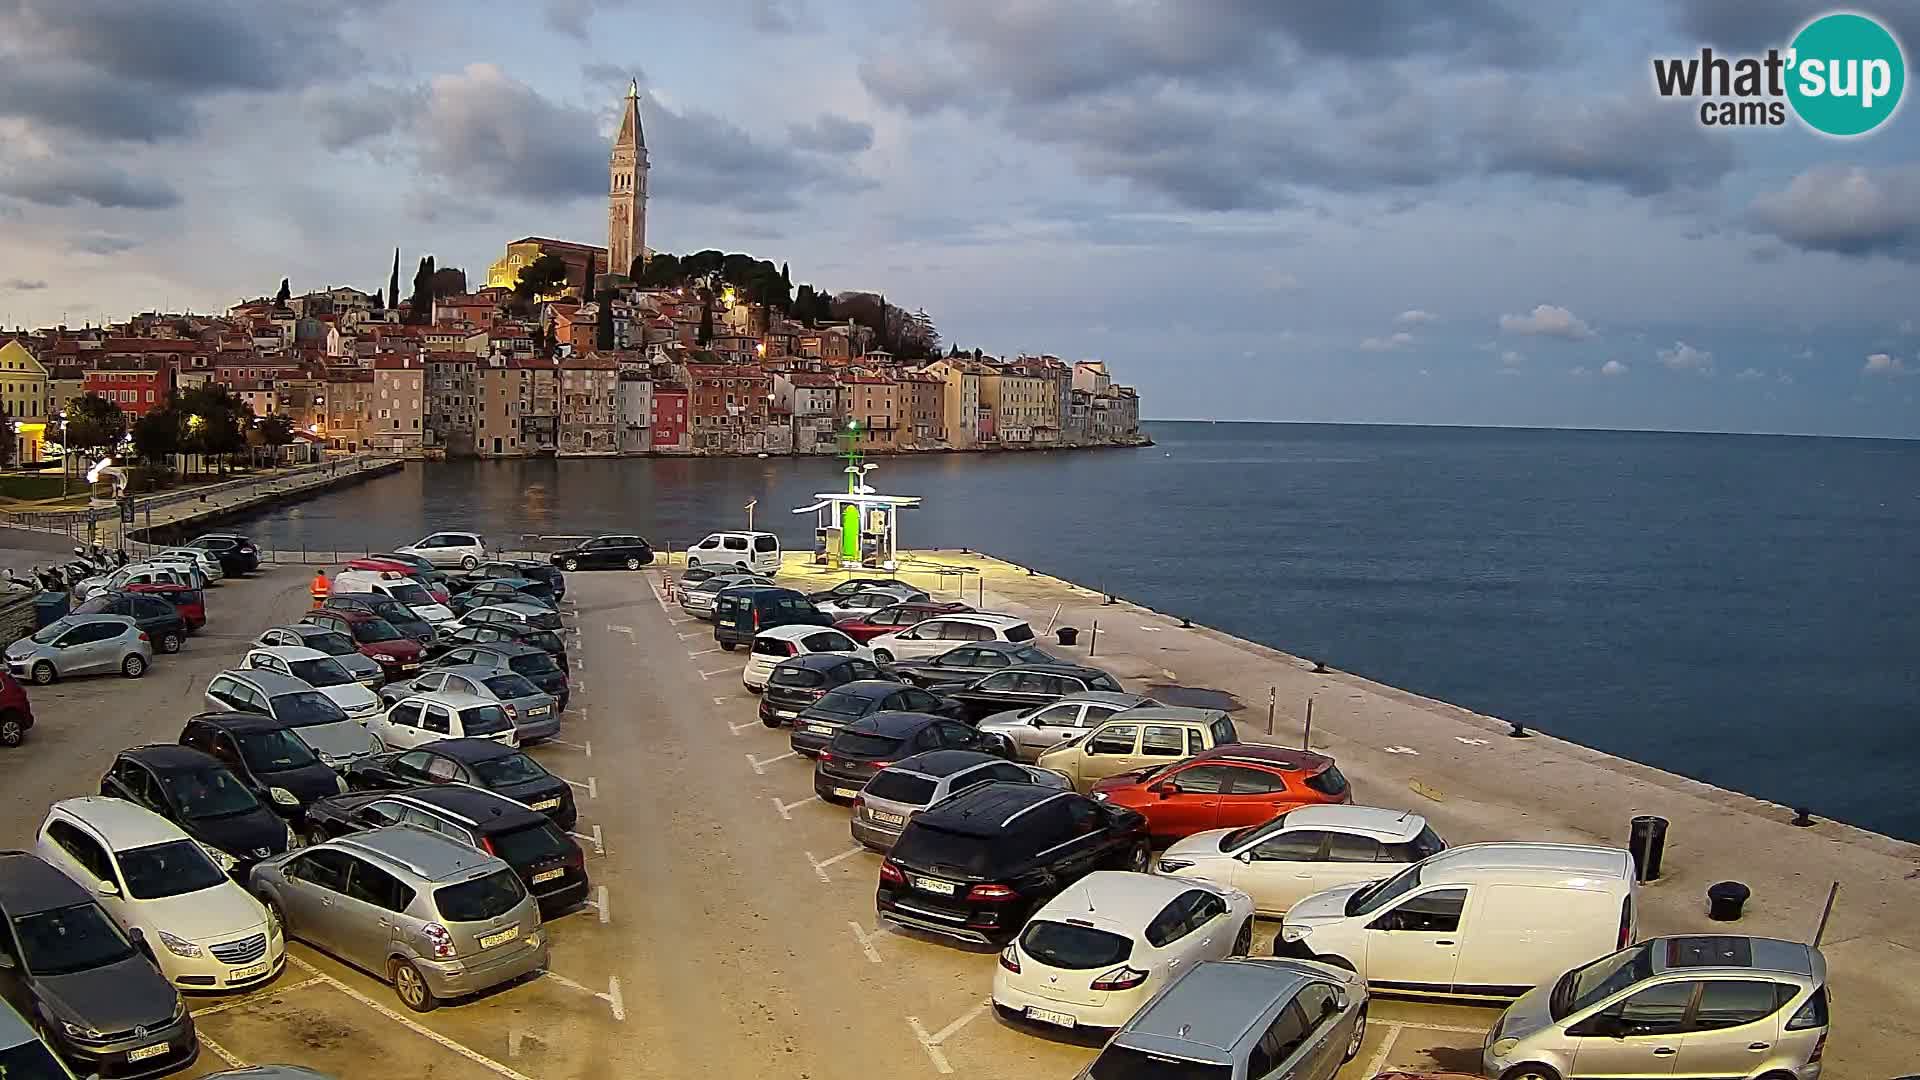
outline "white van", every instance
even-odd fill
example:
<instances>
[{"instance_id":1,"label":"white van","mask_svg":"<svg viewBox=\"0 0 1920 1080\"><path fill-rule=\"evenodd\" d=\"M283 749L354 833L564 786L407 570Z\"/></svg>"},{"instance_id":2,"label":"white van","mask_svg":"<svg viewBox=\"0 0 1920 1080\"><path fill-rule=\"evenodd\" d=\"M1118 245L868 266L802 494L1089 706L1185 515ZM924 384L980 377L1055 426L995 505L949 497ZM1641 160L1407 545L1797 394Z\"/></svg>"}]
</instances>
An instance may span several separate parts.
<instances>
[{"instance_id":1,"label":"white van","mask_svg":"<svg viewBox=\"0 0 1920 1080\"><path fill-rule=\"evenodd\" d=\"M1634 937L1637 889L1631 857L1625 849L1541 843L1490 843L1453 848L1430 856L1381 881L1338 886L1306 897L1288 909L1274 947L1275 955L1324 961L1352 969L1379 991L1479 998L1514 999L1572 969L1631 944Z\"/></svg>"},{"instance_id":2,"label":"white van","mask_svg":"<svg viewBox=\"0 0 1920 1080\"><path fill-rule=\"evenodd\" d=\"M436 627L455 622L457 618L449 608L438 603L416 578L393 571L378 571L345 569L334 576L331 583L331 591L338 594L361 593L374 593L392 598L412 609L419 618Z\"/></svg>"},{"instance_id":3,"label":"white van","mask_svg":"<svg viewBox=\"0 0 1920 1080\"><path fill-rule=\"evenodd\" d=\"M773 576L782 568L782 554L779 539L769 532L716 532L687 550L687 567L692 568L704 567L716 570L735 568L742 572L750 572Z\"/></svg>"}]
</instances>

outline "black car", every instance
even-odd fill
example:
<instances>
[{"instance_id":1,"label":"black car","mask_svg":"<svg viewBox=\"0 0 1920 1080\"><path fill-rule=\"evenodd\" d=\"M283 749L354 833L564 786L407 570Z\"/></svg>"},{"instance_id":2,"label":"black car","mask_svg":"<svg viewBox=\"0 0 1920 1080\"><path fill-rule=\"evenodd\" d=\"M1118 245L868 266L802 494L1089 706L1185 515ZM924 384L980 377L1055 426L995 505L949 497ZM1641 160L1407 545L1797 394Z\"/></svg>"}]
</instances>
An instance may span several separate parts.
<instances>
[{"instance_id":1,"label":"black car","mask_svg":"<svg viewBox=\"0 0 1920 1080\"><path fill-rule=\"evenodd\" d=\"M453 624L442 629L440 639L443 646L451 648L462 645L517 644L531 645L545 652L563 672L570 672L570 662L564 641L557 632L513 623L488 623L484 624Z\"/></svg>"},{"instance_id":2,"label":"black car","mask_svg":"<svg viewBox=\"0 0 1920 1080\"><path fill-rule=\"evenodd\" d=\"M896 660L889 667L897 679L922 686L956 682L969 682L978 677L1015 666L1039 664L1057 664L1063 661L1030 642L985 641L960 645L934 657L920 660Z\"/></svg>"},{"instance_id":3,"label":"black car","mask_svg":"<svg viewBox=\"0 0 1920 1080\"><path fill-rule=\"evenodd\" d=\"M322 762L287 722L252 712L206 712L188 719L179 738L180 744L211 755L233 772L259 799L283 817L298 823L315 800L340 793L345 786L336 772Z\"/></svg>"},{"instance_id":4,"label":"black car","mask_svg":"<svg viewBox=\"0 0 1920 1080\"><path fill-rule=\"evenodd\" d=\"M952 749L979 751L1010 759L1014 756L1012 746L1003 736L981 732L959 721L931 714L887 711L871 714L841 728L815 759L814 790L825 802L850 803L877 772L907 756L931 750Z\"/></svg>"},{"instance_id":5,"label":"black car","mask_svg":"<svg viewBox=\"0 0 1920 1080\"><path fill-rule=\"evenodd\" d=\"M498 578L477 583L451 598L448 607L456 615L463 615L474 608L491 604L524 603L551 609L557 606L549 588L543 583L524 578Z\"/></svg>"},{"instance_id":6,"label":"black car","mask_svg":"<svg viewBox=\"0 0 1920 1080\"><path fill-rule=\"evenodd\" d=\"M770 674L759 705L758 714L764 725L773 729L793 720L832 689L855 681L877 679L883 676L881 669L871 661L845 653L824 652L808 654L781 661Z\"/></svg>"},{"instance_id":7,"label":"black car","mask_svg":"<svg viewBox=\"0 0 1920 1080\"><path fill-rule=\"evenodd\" d=\"M554 697L558 708L564 711L570 697L570 678L551 655L533 645L512 641L502 641L489 644L460 645L451 648L430 666L440 668L471 664L510 671L527 679L542 691Z\"/></svg>"},{"instance_id":8,"label":"black car","mask_svg":"<svg viewBox=\"0 0 1920 1080\"><path fill-rule=\"evenodd\" d=\"M790 735L790 749L811 758L825 748L842 727L866 716L885 711L924 713L952 717L958 710L958 704L941 698L925 690L882 678L851 682L829 691L795 717Z\"/></svg>"},{"instance_id":9,"label":"black car","mask_svg":"<svg viewBox=\"0 0 1920 1080\"><path fill-rule=\"evenodd\" d=\"M116 590L96 594L72 609L72 614L81 615L107 614L128 616L146 633L158 651L165 653L178 653L191 629L185 619L173 604L158 597L133 592Z\"/></svg>"},{"instance_id":10,"label":"black car","mask_svg":"<svg viewBox=\"0 0 1920 1080\"><path fill-rule=\"evenodd\" d=\"M832 626L833 617L819 610L801 593L784 587L748 585L724 589L716 596L714 610L714 637L723 650L731 651L741 645L750 645L759 632L776 626L802 624Z\"/></svg>"},{"instance_id":11,"label":"black car","mask_svg":"<svg viewBox=\"0 0 1920 1080\"><path fill-rule=\"evenodd\" d=\"M645 539L632 535L603 535L586 541L577 547L555 552L550 557L550 563L569 572L588 569L615 569L638 570L652 562L653 550Z\"/></svg>"},{"instance_id":12,"label":"black car","mask_svg":"<svg viewBox=\"0 0 1920 1080\"><path fill-rule=\"evenodd\" d=\"M555 598L563 598L566 592L565 576L560 569L546 563L526 560L491 559L483 562L473 569L456 574L449 579L449 587L456 592L461 592L480 582L500 578L526 578L543 582L551 589Z\"/></svg>"},{"instance_id":13,"label":"black car","mask_svg":"<svg viewBox=\"0 0 1920 1080\"><path fill-rule=\"evenodd\" d=\"M443 833L506 861L540 902L543 916L570 909L586 898L590 885L583 853L573 838L548 817L498 793L460 785L414 787L391 792L359 792L332 796L316 804L310 812L306 835L310 843L319 843L353 832L397 824L409 824Z\"/></svg>"},{"instance_id":14,"label":"black car","mask_svg":"<svg viewBox=\"0 0 1920 1080\"><path fill-rule=\"evenodd\" d=\"M956 794L912 816L881 866L876 901L879 917L902 926L996 947L1008 943L1038 907L1086 874L1102 868L1146 872L1150 851L1147 820L1135 811L1073 793L1031 784L996 781Z\"/></svg>"},{"instance_id":15,"label":"black car","mask_svg":"<svg viewBox=\"0 0 1920 1080\"><path fill-rule=\"evenodd\" d=\"M861 592L880 587L894 587L902 584L897 579L887 578L850 578L829 589L808 594L808 599L816 603L834 600L843 600Z\"/></svg>"},{"instance_id":16,"label":"black car","mask_svg":"<svg viewBox=\"0 0 1920 1080\"><path fill-rule=\"evenodd\" d=\"M1071 664L1031 664L1004 670L961 684L936 684L929 689L961 703L964 719L974 723L994 713L1043 705L1065 696L1090 691L1124 692L1123 687L1112 675L1098 668Z\"/></svg>"},{"instance_id":17,"label":"black car","mask_svg":"<svg viewBox=\"0 0 1920 1080\"><path fill-rule=\"evenodd\" d=\"M124 934L88 892L61 871L28 852L0 851L0 997L39 1028L49 1043L76 1073L134 1080L183 1070L196 1060L200 1048L194 1025L180 996L137 941ZM31 1069L21 1079L53 1075Z\"/></svg>"},{"instance_id":18,"label":"black car","mask_svg":"<svg viewBox=\"0 0 1920 1080\"><path fill-rule=\"evenodd\" d=\"M126 799L166 817L212 852L224 870L243 883L253 863L286 852L293 841L292 829L254 794L247 784L211 754L179 744L154 744L121 751L100 783L100 794Z\"/></svg>"},{"instance_id":19,"label":"black car","mask_svg":"<svg viewBox=\"0 0 1920 1080\"><path fill-rule=\"evenodd\" d=\"M346 779L350 789L358 791L394 790L425 785L463 783L493 791L551 817L562 829L572 829L577 821L577 811L570 786L516 749L488 739L463 738L436 741L411 750L395 751L360 760L347 767Z\"/></svg>"},{"instance_id":20,"label":"black car","mask_svg":"<svg viewBox=\"0 0 1920 1080\"><path fill-rule=\"evenodd\" d=\"M321 607L331 610L362 613L385 619L391 626L429 650L437 648L439 643L432 625L417 615L412 608L390 597L372 593L334 593L327 598Z\"/></svg>"},{"instance_id":21,"label":"black car","mask_svg":"<svg viewBox=\"0 0 1920 1080\"><path fill-rule=\"evenodd\" d=\"M216 533L204 535L188 542L185 546L208 551L221 565L223 572L229 576L240 576L258 569L260 562L259 548L247 537L237 534L224 534Z\"/></svg>"}]
</instances>

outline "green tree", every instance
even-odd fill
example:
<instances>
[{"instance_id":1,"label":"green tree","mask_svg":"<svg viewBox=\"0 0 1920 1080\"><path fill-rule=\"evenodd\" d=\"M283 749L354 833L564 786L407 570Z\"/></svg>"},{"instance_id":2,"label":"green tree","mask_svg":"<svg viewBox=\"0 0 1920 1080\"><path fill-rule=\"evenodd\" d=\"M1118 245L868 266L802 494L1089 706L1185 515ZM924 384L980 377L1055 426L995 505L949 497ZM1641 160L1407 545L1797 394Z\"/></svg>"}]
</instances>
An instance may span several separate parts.
<instances>
[{"instance_id":1,"label":"green tree","mask_svg":"<svg viewBox=\"0 0 1920 1080\"><path fill-rule=\"evenodd\" d=\"M0 467L10 467L16 464L17 448L15 421L9 410L0 410Z\"/></svg>"},{"instance_id":2,"label":"green tree","mask_svg":"<svg viewBox=\"0 0 1920 1080\"><path fill-rule=\"evenodd\" d=\"M524 302L539 296L559 292L566 287L568 279L568 266L561 257L551 254L543 254L521 269L513 289L514 295Z\"/></svg>"},{"instance_id":3,"label":"green tree","mask_svg":"<svg viewBox=\"0 0 1920 1080\"><path fill-rule=\"evenodd\" d=\"M243 450L246 445L245 430L252 417L251 408L223 385L205 384L176 397L169 407L179 412L183 449L221 460L223 471L230 456Z\"/></svg>"},{"instance_id":4,"label":"green tree","mask_svg":"<svg viewBox=\"0 0 1920 1080\"><path fill-rule=\"evenodd\" d=\"M400 249L396 246L386 297L387 305L397 308L400 301Z\"/></svg>"},{"instance_id":5,"label":"green tree","mask_svg":"<svg viewBox=\"0 0 1920 1080\"><path fill-rule=\"evenodd\" d=\"M96 393L87 393L70 405L67 411L66 448L83 450L96 456L110 452L126 436L128 428L126 416L119 404L108 400Z\"/></svg>"},{"instance_id":6,"label":"green tree","mask_svg":"<svg viewBox=\"0 0 1920 1080\"><path fill-rule=\"evenodd\" d=\"M712 292L704 288L701 292L702 303L701 314L697 338L697 345L703 348L710 344L714 335L714 330L712 314Z\"/></svg>"},{"instance_id":7,"label":"green tree","mask_svg":"<svg viewBox=\"0 0 1920 1080\"><path fill-rule=\"evenodd\" d=\"M409 301L409 321L417 324L431 322L434 291L433 279L436 272L433 256L429 255L421 259L413 280L413 291Z\"/></svg>"},{"instance_id":8,"label":"green tree","mask_svg":"<svg viewBox=\"0 0 1920 1080\"><path fill-rule=\"evenodd\" d=\"M614 294L610 292L601 292L597 300L596 335L596 348L602 351L612 351L616 346L612 302Z\"/></svg>"},{"instance_id":9,"label":"green tree","mask_svg":"<svg viewBox=\"0 0 1920 1080\"><path fill-rule=\"evenodd\" d=\"M183 445L181 416L174 401L170 400L167 404L150 410L139 418L133 425L132 438L135 452L139 458L155 469L164 467L173 455L181 451Z\"/></svg>"}]
</instances>

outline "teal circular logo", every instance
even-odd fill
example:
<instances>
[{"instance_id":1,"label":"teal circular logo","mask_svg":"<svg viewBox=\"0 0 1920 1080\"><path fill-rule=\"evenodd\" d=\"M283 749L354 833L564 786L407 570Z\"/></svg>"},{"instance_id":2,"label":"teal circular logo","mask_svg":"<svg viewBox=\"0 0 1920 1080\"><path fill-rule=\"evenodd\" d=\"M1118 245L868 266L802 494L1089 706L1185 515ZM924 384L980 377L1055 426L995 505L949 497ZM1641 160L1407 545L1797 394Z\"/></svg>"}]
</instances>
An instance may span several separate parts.
<instances>
[{"instance_id":1,"label":"teal circular logo","mask_svg":"<svg viewBox=\"0 0 1920 1080\"><path fill-rule=\"evenodd\" d=\"M1864 134L1877 128L1894 114L1903 95L1906 62L1900 43L1879 22L1856 13L1836 13L1819 17L1800 30L1790 45L1787 95L1797 115L1810 127L1829 136L1848 137Z\"/></svg>"}]
</instances>

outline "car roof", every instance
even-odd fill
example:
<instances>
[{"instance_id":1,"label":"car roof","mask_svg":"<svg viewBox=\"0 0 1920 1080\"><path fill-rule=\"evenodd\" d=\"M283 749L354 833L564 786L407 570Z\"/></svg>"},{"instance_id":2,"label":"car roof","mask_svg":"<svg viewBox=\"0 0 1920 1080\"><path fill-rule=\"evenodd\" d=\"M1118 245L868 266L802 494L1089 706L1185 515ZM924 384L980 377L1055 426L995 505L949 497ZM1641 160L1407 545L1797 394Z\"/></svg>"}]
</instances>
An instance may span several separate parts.
<instances>
[{"instance_id":1,"label":"car roof","mask_svg":"<svg viewBox=\"0 0 1920 1080\"><path fill-rule=\"evenodd\" d=\"M1014 665L1001 671L1025 671L1076 677L1086 679L1102 675L1111 676L1102 669L1090 666L1064 662L1062 663L1035 663Z\"/></svg>"},{"instance_id":2,"label":"car roof","mask_svg":"<svg viewBox=\"0 0 1920 1080\"><path fill-rule=\"evenodd\" d=\"M302 637L340 633L336 628L329 626L320 626L310 623L296 622L270 626L262 630L262 634L272 630L287 631ZM281 648L272 646L254 646L258 648Z\"/></svg>"},{"instance_id":3,"label":"car roof","mask_svg":"<svg viewBox=\"0 0 1920 1080\"><path fill-rule=\"evenodd\" d=\"M454 647L461 649L470 649L494 652L506 657L534 654L546 655L543 649L529 643L515 640L500 640L483 642L462 642ZM475 665L456 665L460 666L477 666Z\"/></svg>"},{"instance_id":4,"label":"car roof","mask_svg":"<svg viewBox=\"0 0 1920 1080\"><path fill-rule=\"evenodd\" d=\"M929 724L940 721L943 717L925 713L897 710L888 710L870 714L846 726L844 730L895 737L905 736L917 732Z\"/></svg>"},{"instance_id":5,"label":"car roof","mask_svg":"<svg viewBox=\"0 0 1920 1080\"><path fill-rule=\"evenodd\" d=\"M1143 702L1152 700L1149 696L1130 693L1092 690L1064 695L1051 704L1072 703L1093 703L1120 706L1124 712L1140 708Z\"/></svg>"},{"instance_id":6,"label":"car roof","mask_svg":"<svg viewBox=\"0 0 1920 1080\"><path fill-rule=\"evenodd\" d=\"M812 669L831 669L852 660L860 658L849 652L821 652L809 653L782 660L778 666L802 667ZM806 623L803 628L810 632L827 628ZM862 680L870 682L878 680ZM855 685L849 682L848 686Z\"/></svg>"},{"instance_id":7,"label":"car roof","mask_svg":"<svg viewBox=\"0 0 1920 1080\"><path fill-rule=\"evenodd\" d=\"M1120 1044L1188 1056L1216 1056L1232 1050L1263 1024L1267 1016L1316 976L1282 961L1263 958L1208 961L1196 965L1131 1020L1115 1040Z\"/></svg>"},{"instance_id":8,"label":"car roof","mask_svg":"<svg viewBox=\"0 0 1920 1080\"><path fill-rule=\"evenodd\" d=\"M425 786L392 792L378 792L378 796L407 799L438 808L466 819L481 827L494 826L514 828L546 821L546 815L523 804L494 792L467 784L457 783Z\"/></svg>"},{"instance_id":9,"label":"car roof","mask_svg":"<svg viewBox=\"0 0 1920 1080\"><path fill-rule=\"evenodd\" d=\"M54 909L91 901L92 896L64 873L31 853L23 851L0 851L0 906L12 916Z\"/></svg>"},{"instance_id":10,"label":"car roof","mask_svg":"<svg viewBox=\"0 0 1920 1080\"><path fill-rule=\"evenodd\" d=\"M1003 760L995 756L978 751L959 749L936 749L915 754L901 760L885 770L912 773L931 779L944 778L977 766Z\"/></svg>"},{"instance_id":11,"label":"car roof","mask_svg":"<svg viewBox=\"0 0 1920 1080\"><path fill-rule=\"evenodd\" d=\"M745 583L725 587L719 592L739 596L746 596L759 595L770 593L790 593L796 595L800 595L797 591L783 586L775 585L751 583Z\"/></svg>"},{"instance_id":12,"label":"car roof","mask_svg":"<svg viewBox=\"0 0 1920 1080\"><path fill-rule=\"evenodd\" d=\"M328 658L326 654L314 649L302 646L256 646L249 649L249 653L262 653L289 661L304 661Z\"/></svg>"},{"instance_id":13,"label":"car roof","mask_svg":"<svg viewBox=\"0 0 1920 1080\"><path fill-rule=\"evenodd\" d=\"M1196 755L1190 760L1235 762L1260 765L1304 773L1318 773L1334 763L1332 758L1310 751L1261 743L1227 743ZM1129 711L1125 716L1130 719L1154 719L1141 715L1155 710L1142 709Z\"/></svg>"},{"instance_id":14,"label":"car roof","mask_svg":"<svg viewBox=\"0 0 1920 1080\"><path fill-rule=\"evenodd\" d=\"M494 706L497 702L465 691L435 690L423 690L410 693L400 700L424 700L431 703L445 706L456 711L483 706Z\"/></svg>"},{"instance_id":15,"label":"car roof","mask_svg":"<svg viewBox=\"0 0 1920 1080\"><path fill-rule=\"evenodd\" d=\"M520 752L516 749L490 739L472 738L438 740L415 748L431 750L465 763L481 762L507 757Z\"/></svg>"},{"instance_id":16,"label":"car roof","mask_svg":"<svg viewBox=\"0 0 1920 1080\"><path fill-rule=\"evenodd\" d=\"M549 609L535 605L517 602L484 604L475 610L504 610L516 614L526 615L531 614L547 614Z\"/></svg>"},{"instance_id":17,"label":"car roof","mask_svg":"<svg viewBox=\"0 0 1920 1080\"><path fill-rule=\"evenodd\" d=\"M998 613L980 612L954 612L942 614L934 617L940 619L968 622L1000 628L1006 628L1027 623L1026 619L1022 617Z\"/></svg>"},{"instance_id":18,"label":"car roof","mask_svg":"<svg viewBox=\"0 0 1920 1080\"><path fill-rule=\"evenodd\" d=\"M1189 891L1211 891L1197 879L1154 875L1119 871L1096 871L1081 878L1057 894L1034 914L1033 918L1059 922L1077 922L1116 930L1129 935L1140 932L1175 898Z\"/></svg>"},{"instance_id":19,"label":"car roof","mask_svg":"<svg viewBox=\"0 0 1920 1080\"><path fill-rule=\"evenodd\" d=\"M1565 874L1616 881L1632 879L1633 869L1629 853L1624 849L1596 846L1530 842L1499 842L1467 845L1436 853L1422 862L1421 880L1439 884L1454 875L1482 871Z\"/></svg>"},{"instance_id":20,"label":"car roof","mask_svg":"<svg viewBox=\"0 0 1920 1080\"><path fill-rule=\"evenodd\" d=\"M1220 710L1163 706L1152 706L1131 709L1123 716L1114 716L1113 720L1124 720L1128 722L1149 721L1209 725L1218 719L1228 715Z\"/></svg>"},{"instance_id":21,"label":"car roof","mask_svg":"<svg viewBox=\"0 0 1920 1080\"><path fill-rule=\"evenodd\" d=\"M455 675L476 679L482 679L500 677L503 673L499 668L478 664L457 664L434 668L430 671L444 674ZM424 696L449 693L446 691L421 691L412 696ZM462 696L475 696L466 695L462 692L453 692Z\"/></svg>"},{"instance_id":22,"label":"car roof","mask_svg":"<svg viewBox=\"0 0 1920 1080\"><path fill-rule=\"evenodd\" d=\"M870 699L880 698L899 690L907 688L906 684L884 679L867 679L853 681L833 689L830 693L844 693Z\"/></svg>"},{"instance_id":23,"label":"car roof","mask_svg":"<svg viewBox=\"0 0 1920 1080\"><path fill-rule=\"evenodd\" d=\"M176 824L147 809L127 800L104 796L95 795L66 799L54 803L50 809L57 810L82 821L102 835L112 849L117 851L186 839L186 835Z\"/></svg>"},{"instance_id":24,"label":"car roof","mask_svg":"<svg viewBox=\"0 0 1920 1080\"><path fill-rule=\"evenodd\" d=\"M223 675L250 682L269 696L275 696L314 689L309 683L296 677L267 669L249 668L229 668L217 673L215 677Z\"/></svg>"},{"instance_id":25,"label":"car roof","mask_svg":"<svg viewBox=\"0 0 1920 1080\"><path fill-rule=\"evenodd\" d=\"M361 855L372 855L375 861L392 865L397 864L419 877L435 882L457 877L470 876L473 871L504 865L495 857L440 833L408 825L393 825L350 834L330 842L330 846L340 847Z\"/></svg>"},{"instance_id":26,"label":"car roof","mask_svg":"<svg viewBox=\"0 0 1920 1080\"><path fill-rule=\"evenodd\" d=\"M744 531L718 531L708 535L711 536L727 537L742 537L753 538L765 536L773 536L774 534L766 532Z\"/></svg>"},{"instance_id":27,"label":"car roof","mask_svg":"<svg viewBox=\"0 0 1920 1080\"><path fill-rule=\"evenodd\" d=\"M759 631L755 637L778 641L796 640L833 628L812 624L785 624Z\"/></svg>"},{"instance_id":28,"label":"car roof","mask_svg":"<svg viewBox=\"0 0 1920 1080\"><path fill-rule=\"evenodd\" d=\"M1010 653L1031 647L1038 648L1037 642L1031 641L1024 641L1016 642L1000 640L986 640L971 642L959 642L955 645L970 645L976 648L989 651ZM966 615L971 613L959 612L954 615Z\"/></svg>"},{"instance_id":29,"label":"car roof","mask_svg":"<svg viewBox=\"0 0 1920 1080\"><path fill-rule=\"evenodd\" d=\"M129 616L113 614L70 614L62 617L70 621L70 624L81 624L109 622L125 625L134 625L134 620Z\"/></svg>"},{"instance_id":30,"label":"car roof","mask_svg":"<svg viewBox=\"0 0 1920 1080\"><path fill-rule=\"evenodd\" d=\"M1039 804L1072 793L1034 784L1005 781L995 781L972 788L939 803L918 815L917 820L951 831L975 835L993 835L1003 828L1017 815Z\"/></svg>"},{"instance_id":31,"label":"car roof","mask_svg":"<svg viewBox=\"0 0 1920 1080\"><path fill-rule=\"evenodd\" d=\"M1339 804L1307 804L1286 812L1284 829L1312 828L1319 829L1329 828L1352 834L1367 836L1384 843L1404 843L1416 837L1428 825L1425 817L1411 812L1367 806Z\"/></svg>"},{"instance_id":32,"label":"car roof","mask_svg":"<svg viewBox=\"0 0 1920 1080\"><path fill-rule=\"evenodd\" d=\"M165 771L212 766L226 767L210 755L196 749L172 743L156 743L124 749L119 756L134 760L160 771Z\"/></svg>"},{"instance_id":33,"label":"car roof","mask_svg":"<svg viewBox=\"0 0 1920 1080\"><path fill-rule=\"evenodd\" d=\"M205 712L190 717L188 723L198 722L204 723L235 734L248 734L268 731L291 730L291 726L276 718L258 713L222 710Z\"/></svg>"},{"instance_id":34,"label":"car roof","mask_svg":"<svg viewBox=\"0 0 1920 1080\"><path fill-rule=\"evenodd\" d=\"M1814 976L1817 956L1813 947L1795 941L1738 935L1683 935L1651 939L1646 942L1656 971L1707 968L1780 972L1803 976Z\"/></svg>"}]
</instances>

